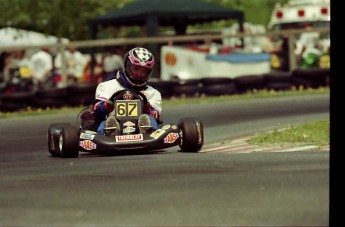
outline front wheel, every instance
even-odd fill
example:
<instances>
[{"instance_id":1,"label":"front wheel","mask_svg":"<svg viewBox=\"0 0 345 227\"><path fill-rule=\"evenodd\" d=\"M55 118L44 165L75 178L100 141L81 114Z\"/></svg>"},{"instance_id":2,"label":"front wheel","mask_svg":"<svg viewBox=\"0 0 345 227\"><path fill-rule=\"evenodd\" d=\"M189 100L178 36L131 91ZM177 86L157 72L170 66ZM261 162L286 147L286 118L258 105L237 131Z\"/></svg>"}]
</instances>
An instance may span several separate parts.
<instances>
[{"instance_id":1,"label":"front wheel","mask_svg":"<svg viewBox=\"0 0 345 227\"><path fill-rule=\"evenodd\" d=\"M179 122L179 133L181 138L180 149L181 147L181 152L191 152L196 153L200 151L202 147L204 142L203 129L203 125L201 121L197 120L194 118L189 117L187 118L182 118Z\"/></svg>"},{"instance_id":2,"label":"front wheel","mask_svg":"<svg viewBox=\"0 0 345 227\"><path fill-rule=\"evenodd\" d=\"M65 126L61 128L61 133L59 137L59 149L61 153L61 157L66 158L74 158L78 157L79 153L78 146L79 148L79 137L77 128L72 126Z\"/></svg>"}]
</instances>

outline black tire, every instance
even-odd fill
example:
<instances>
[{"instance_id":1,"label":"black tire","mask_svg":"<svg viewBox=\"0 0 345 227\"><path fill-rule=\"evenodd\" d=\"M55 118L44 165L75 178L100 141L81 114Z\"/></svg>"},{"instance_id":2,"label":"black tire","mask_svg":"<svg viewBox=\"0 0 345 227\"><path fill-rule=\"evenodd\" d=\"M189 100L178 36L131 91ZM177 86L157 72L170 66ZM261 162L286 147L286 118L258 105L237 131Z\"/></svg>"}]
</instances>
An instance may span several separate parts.
<instances>
[{"instance_id":1,"label":"black tire","mask_svg":"<svg viewBox=\"0 0 345 227\"><path fill-rule=\"evenodd\" d=\"M234 83L228 83L226 84L218 84L204 85L202 89L203 93L206 95L212 96L229 95L237 93L236 87Z\"/></svg>"},{"instance_id":2,"label":"black tire","mask_svg":"<svg viewBox=\"0 0 345 227\"><path fill-rule=\"evenodd\" d=\"M293 76L292 79L292 83L295 87L312 88L324 87L328 85L327 84L326 78L316 78L316 76L313 80L313 78L308 78Z\"/></svg>"},{"instance_id":3,"label":"black tire","mask_svg":"<svg viewBox=\"0 0 345 227\"><path fill-rule=\"evenodd\" d=\"M60 99L46 98L44 99L37 99L35 100L35 104L37 107L46 108L48 107L55 108L66 106L68 104L66 100L64 99Z\"/></svg>"},{"instance_id":4,"label":"black tire","mask_svg":"<svg viewBox=\"0 0 345 227\"><path fill-rule=\"evenodd\" d=\"M193 85L186 84L188 85L182 84L178 84L180 85L175 85L173 88L173 92L174 96L183 96L181 95L190 96L199 96L202 91L202 87L198 84L191 84Z\"/></svg>"},{"instance_id":5,"label":"black tire","mask_svg":"<svg viewBox=\"0 0 345 227\"><path fill-rule=\"evenodd\" d=\"M202 77L201 82L203 86L216 85L226 84L233 83L233 79L231 78L218 77L214 78L203 78Z\"/></svg>"},{"instance_id":6,"label":"black tire","mask_svg":"<svg viewBox=\"0 0 345 227\"><path fill-rule=\"evenodd\" d=\"M35 93L33 92L14 92L16 93L8 94L4 94L1 96L1 100L4 101L14 102L21 103L27 103L32 101L35 97Z\"/></svg>"},{"instance_id":7,"label":"black tire","mask_svg":"<svg viewBox=\"0 0 345 227\"><path fill-rule=\"evenodd\" d=\"M24 108L25 108L25 104L23 104L16 102L0 102L0 112L13 112L18 111Z\"/></svg>"},{"instance_id":8,"label":"black tire","mask_svg":"<svg viewBox=\"0 0 345 227\"><path fill-rule=\"evenodd\" d=\"M234 82L239 93L243 93L249 91L256 90L260 90L265 88L265 80L264 76L260 75L248 75L246 76L242 76L234 78Z\"/></svg>"},{"instance_id":9,"label":"black tire","mask_svg":"<svg viewBox=\"0 0 345 227\"><path fill-rule=\"evenodd\" d=\"M271 82L266 84L266 87L268 90L283 91L291 90L292 86L293 86L291 82Z\"/></svg>"},{"instance_id":10,"label":"black tire","mask_svg":"<svg viewBox=\"0 0 345 227\"><path fill-rule=\"evenodd\" d=\"M293 70L292 75L298 77L307 78L324 77L329 76L330 72L330 68L310 68L306 69L302 68L297 68Z\"/></svg>"},{"instance_id":11,"label":"black tire","mask_svg":"<svg viewBox=\"0 0 345 227\"><path fill-rule=\"evenodd\" d=\"M159 90L157 91L160 91L162 98L171 98L172 95L173 97L173 92L172 87L173 89L174 82L170 81L153 80L151 79L149 83L149 85L153 86L155 88Z\"/></svg>"},{"instance_id":12,"label":"black tire","mask_svg":"<svg viewBox=\"0 0 345 227\"><path fill-rule=\"evenodd\" d=\"M36 92L36 97L39 99L64 99L66 98L68 94L67 92L67 88L49 88L49 90L40 90Z\"/></svg>"},{"instance_id":13,"label":"black tire","mask_svg":"<svg viewBox=\"0 0 345 227\"><path fill-rule=\"evenodd\" d=\"M181 138L180 149L181 147L181 152L188 152L197 153L201 148L203 144L203 128L202 130L202 134L200 139L202 139L202 143L200 145L199 140L199 135L197 126L197 122L194 118L189 117L180 119L179 124L179 130Z\"/></svg>"},{"instance_id":14,"label":"black tire","mask_svg":"<svg viewBox=\"0 0 345 227\"><path fill-rule=\"evenodd\" d=\"M59 140L60 147L61 157L66 158L74 158L78 157L79 153L78 146L79 148L79 136L77 128L72 126L63 126L61 130L61 134Z\"/></svg>"},{"instance_id":15,"label":"black tire","mask_svg":"<svg viewBox=\"0 0 345 227\"><path fill-rule=\"evenodd\" d=\"M56 157L61 157L61 153L53 148L55 145L53 144L54 136L52 133L52 130L60 128L66 126L70 126L70 123L55 123L50 125L49 125L47 134L48 150L51 155L51 156Z\"/></svg>"},{"instance_id":16,"label":"black tire","mask_svg":"<svg viewBox=\"0 0 345 227\"><path fill-rule=\"evenodd\" d=\"M269 83L291 83L292 79L292 72L272 72L263 75L265 79L266 84Z\"/></svg>"},{"instance_id":17,"label":"black tire","mask_svg":"<svg viewBox=\"0 0 345 227\"><path fill-rule=\"evenodd\" d=\"M70 106L82 106L91 105L93 102L95 98L95 94L91 93L93 94L89 93L91 94L78 94L74 95L69 98L69 102L68 102Z\"/></svg>"},{"instance_id":18,"label":"black tire","mask_svg":"<svg viewBox=\"0 0 345 227\"><path fill-rule=\"evenodd\" d=\"M94 94L98 85L99 84L91 83L85 82L87 83L81 83L70 85L68 86L67 91L68 89L68 94Z\"/></svg>"},{"instance_id":19,"label":"black tire","mask_svg":"<svg viewBox=\"0 0 345 227\"><path fill-rule=\"evenodd\" d=\"M328 80L327 82L330 73L330 69L328 68L323 69L321 68L312 68L308 69L298 68L293 71L292 80L292 81L295 86L299 86L315 88L328 86L329 85Z\"/></svg>"}]
</instances>

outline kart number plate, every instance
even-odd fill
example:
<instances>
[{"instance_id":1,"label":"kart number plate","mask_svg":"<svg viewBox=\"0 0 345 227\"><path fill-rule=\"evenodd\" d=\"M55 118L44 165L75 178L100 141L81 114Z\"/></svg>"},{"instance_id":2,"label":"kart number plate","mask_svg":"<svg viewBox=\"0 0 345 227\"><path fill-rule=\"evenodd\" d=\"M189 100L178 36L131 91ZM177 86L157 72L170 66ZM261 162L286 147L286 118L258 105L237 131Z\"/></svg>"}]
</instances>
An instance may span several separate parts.
<instances>
[{"instance_id":1,"label":"kart number plate","mask_svg":"<svg viewBox=\"0 0 345 227\"><path fill-rule=\"evenodd\" d=\"M137 118L140 116L141 112L141 104L140 100L117 100L115 104L115 110L116 108L115 114L117 119L125 118L129 119L130 118Z\"/></svg>"}]
</instances>

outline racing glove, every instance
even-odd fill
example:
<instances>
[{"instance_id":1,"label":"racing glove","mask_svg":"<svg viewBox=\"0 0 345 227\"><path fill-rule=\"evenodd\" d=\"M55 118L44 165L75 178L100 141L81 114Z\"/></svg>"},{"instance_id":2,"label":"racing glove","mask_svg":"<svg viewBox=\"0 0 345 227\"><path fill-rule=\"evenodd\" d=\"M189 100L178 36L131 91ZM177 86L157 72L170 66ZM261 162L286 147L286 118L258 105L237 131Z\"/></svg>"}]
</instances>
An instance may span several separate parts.
<instances>
[{"instance_id":1,"label":"racing glove","mask_svg":"<svg viewBox=\"0 0 345 227\"><path fill-rule=\"evenodd\" d=\"M158 111L155 110L153 106L151 106L149 102L148 103L144 105L144 110L142 111L146 114L152 115L156 120L159 118L159 114Z\"/></svg>"},{"instance_id":2,"label":"racing glove","mask_svg":"<svg viewBox=\"0 0 345 227\"><path fill-rule=\"evenodd\" d=\"M150 114L150 112L151 106L149 102L147 102L144 106L143 112L146 114Z\"/></svg>"},{"instance_id":3,"label":"racing glove","mask_svg":"<svg viewBox=\"0 0 345 227\"><path fill-rule=\"evenodd\" d=\"M103 107L106 111L111 112L112 112L114 108L113 103L112 101L108 100L107 100L103 103Z\"/></svg>"}]
</instances>

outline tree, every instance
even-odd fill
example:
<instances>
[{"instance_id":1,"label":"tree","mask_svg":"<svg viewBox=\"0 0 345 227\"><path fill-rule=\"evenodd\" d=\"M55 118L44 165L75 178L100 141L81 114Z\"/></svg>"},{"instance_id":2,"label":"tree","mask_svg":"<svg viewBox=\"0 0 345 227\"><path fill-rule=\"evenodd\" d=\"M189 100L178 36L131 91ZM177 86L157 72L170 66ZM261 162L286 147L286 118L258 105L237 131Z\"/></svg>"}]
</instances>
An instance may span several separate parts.
<instances>
[{"instance_id":1,"label":"tree","mask_svg":"<svg viewBox=\"0 0 345 227\"><path fill-rule=\"evenodd\" d=\"M215 3L232 8L243 11L245 15L245 22L249 22L255 24L262 24L266 26L270 20L271 14L273 10L276 3L280 3L282 4L287 2L289 0L251 0L247 1L241 0L208 0L211 2Z\"/></svg>"},{"instance_id":2,"label":"tree","mask_svg":"<svg viewBox=\"0 0 345 227\"><path fill-rule=\"evenodd\" d=\"M10 0L0 0L1 7L0 10L0 27L7 27L7 26L29 30L40 32L61 37L65 37L74 40L85 40L90 39L88 27L88 20L92 18L103 14L111 10L115 10L131 1L129 0L119 0L115 1L99 0Z\"/></svg>"},{"instance_id":3,"label":"tree","mask_svg":"<svg viewBox=\"0 0 345 227\"><path fill-rule=\"evenodd\" d=\"M88 20L124 6L133 0L45 0L0 0L0 27L5 27L9 26L29 30L35 31L55 36L68 38L71 40L87 40L91 38L89 33ZM262 24L267 25L275 3L279 2L283 3L288 0L252 0L248 1L240 0L208 0L208 1L232 8L245 11L245 21L257 24ZM219 28L229 26L229 22L222 22L208 24L205 26ZM133 28L128 28L125 32L117 30L121 36L133 32Z\"/></svg>"}]
</instances>

